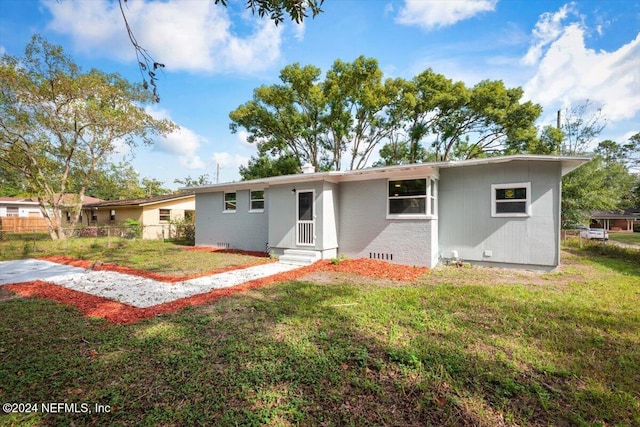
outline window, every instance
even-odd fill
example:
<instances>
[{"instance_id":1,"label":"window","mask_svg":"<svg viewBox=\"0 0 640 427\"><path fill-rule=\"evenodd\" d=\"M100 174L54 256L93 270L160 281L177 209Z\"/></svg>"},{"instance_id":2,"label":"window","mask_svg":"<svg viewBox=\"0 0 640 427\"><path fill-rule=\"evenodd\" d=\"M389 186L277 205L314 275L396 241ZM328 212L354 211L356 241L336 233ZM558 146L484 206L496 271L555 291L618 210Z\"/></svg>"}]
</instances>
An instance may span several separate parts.
<instances>
[{"instance_id":1,"label":"window","mask_svg":"<svg viewBox=\"0 0 640 427\"><path fill-rule=\"evenodd\" d=\"M531 197L530 182L525 183L501 184L492 184L492 217L523 217L530 216L530 203Z\"/></svg>"},{"instance_id":2,"label":"window","mask_svg":"<svg viewBox=\"0 0 640 427\"><path fill-rule=\"evenodd\" d=\"M250 211L262 212L264 210L265 202L264 194L264 190L259 190L255 191L250 191Z\"/></svg>"},{"instance_id":3,"label":"window","mask_svg":"<svg viewBox=\"0 0 640 427\"><path fill-rule=\"evenodd\" d=\"M394 218L406 218L425 217L429 215L436 215L436 181L430 178L422 178L420 179L396 180L388 180L388 216Z\"/></svg>"},{"instance_id":4,"label":"window","mask_svg":"<svg viewBox=\"0 0 640 427\"><path fill-rule=\"evenodd\" d=\"M159 209L159 218L160 222L170 222L171 218L171 210L169 209Z\"/></svg>"},{"instance_id":5,"label":"window","mask_svg":"<svg viewBox=\"0 0 640 427\"><path fill-rule=\"evenodd\" d=\"M110 210L110 221L115 221L116 214L114 209Z\"/></svg>"},{"instance_id":6,"label":"window","mask_svg":"<svg viewBox=\"0 0 640 427\"><path fill-rule=\"evenodd\" d=\"M229 193L224 192L224 212L235 212L236 210L236 194L235 192Z\"/></svg>"},{"instance_id":7,"label":"window","mask_svg":"<svg viewBox=\"0 0 640 427\"><path fill-rule=\"evenodd\" d=\"M19 208L17 207L13 207L9 206L8 208L7 206L7 214L6 212L7 217L18 217L19 215Z\"/></svg>"}]
</instances>

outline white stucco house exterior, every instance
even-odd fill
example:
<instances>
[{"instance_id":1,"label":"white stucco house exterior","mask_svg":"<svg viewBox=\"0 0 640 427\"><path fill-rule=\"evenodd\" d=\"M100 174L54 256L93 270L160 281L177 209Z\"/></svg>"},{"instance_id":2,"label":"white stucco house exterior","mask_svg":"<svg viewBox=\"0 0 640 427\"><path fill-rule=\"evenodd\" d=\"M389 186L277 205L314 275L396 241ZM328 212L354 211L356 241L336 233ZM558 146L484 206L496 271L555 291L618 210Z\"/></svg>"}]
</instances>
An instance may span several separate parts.
<instances>
[{"instance_id":1,"label":"white stucco house exterior","mask_svg":"<svg viewBox=\"0 0 640 427\"><path fill-rule=\"evenodd\" d=\"M548 270L558 267L560 260L560 209L562 176L586 162L589 158L531 155L516 155L472 160L415 164L339 172L312 172L292 175L188 188L195 193L196 225L196 245L270 252L285 261L302 263L344 255L353 258L374 258L402 264L432 267L444 260L455 258L479 264Z\"/></svg>"}]
</instances>

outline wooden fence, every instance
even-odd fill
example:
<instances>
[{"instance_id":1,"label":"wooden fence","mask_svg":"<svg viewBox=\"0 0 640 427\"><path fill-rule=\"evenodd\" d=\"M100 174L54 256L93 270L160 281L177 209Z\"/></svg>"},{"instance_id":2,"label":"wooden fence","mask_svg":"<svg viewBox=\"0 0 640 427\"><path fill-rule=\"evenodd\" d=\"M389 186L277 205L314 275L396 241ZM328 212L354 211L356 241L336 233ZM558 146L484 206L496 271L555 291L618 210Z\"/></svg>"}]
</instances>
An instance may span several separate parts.
<instances>
[{"instance_id":1,"label":"wooden fence","mask_svg":"<svg viewBox=\"0 0 640 427\"><path fill-rule=\"evenodd\" d=\"M0 228L1 232L14 233L49 232L45 218L12 217L0 217Z\"/></svg>"}]
</instances>

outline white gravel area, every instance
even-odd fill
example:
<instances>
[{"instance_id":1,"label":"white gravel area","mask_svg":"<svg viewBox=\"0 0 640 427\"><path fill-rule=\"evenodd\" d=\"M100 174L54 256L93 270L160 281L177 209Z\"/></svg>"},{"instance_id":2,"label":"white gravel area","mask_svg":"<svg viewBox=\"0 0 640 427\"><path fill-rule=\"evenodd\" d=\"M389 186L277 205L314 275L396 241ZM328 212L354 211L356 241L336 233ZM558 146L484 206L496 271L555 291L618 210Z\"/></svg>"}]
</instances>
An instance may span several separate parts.
<instances>
[{"instance_id":1,"label":"white gravel area","mask_svg":"<svg viewBox=\"0 0 640 427\"><path fill-rule=\"evenodd\" d=\"M74 290L110 299L139 308L144 308L211 291L211 290L235 286L246 282L299 268L299 266L280 263L269 263L174 283L162 282L138 276L109 271L96 271L32 259L0 262L0 285L38 280L49 282Z\"/></svg>"}]
</instances>

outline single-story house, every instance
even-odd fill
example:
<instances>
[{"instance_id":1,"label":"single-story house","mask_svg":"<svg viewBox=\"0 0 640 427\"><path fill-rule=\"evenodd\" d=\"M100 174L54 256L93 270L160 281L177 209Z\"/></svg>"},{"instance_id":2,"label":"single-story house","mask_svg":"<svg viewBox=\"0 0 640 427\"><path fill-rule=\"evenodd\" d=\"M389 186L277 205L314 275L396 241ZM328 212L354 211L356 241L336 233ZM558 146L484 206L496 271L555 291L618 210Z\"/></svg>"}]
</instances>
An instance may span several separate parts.
<instances>
[{"instance_id":1,"label":"single-story house","mask_svg":"<svg viewBox=\"0 0 640 427\"><path fill-rule=\"evenodd\" d=\"M182 220L192 222L195 217L195 197L193 193L175 194L125 200L105 201L94 203L87 203L83 205L85 224L91 226L124 226L129 219L137 221L143 228L142 237L146 239L155 239L174 236L175 228L172 223Z\"/></svg>"},{"instance_id":2,"label":"single-story house","mask_svg":"<svg viewBox=\"0 0 640 427\"><path fill-rule=\"evenodd\" d=\"M443 260L456 259L482 264L548 270L554 269L560 263L560 209L562 176L586 162L589 158L533 155L515 155L471 160L415 164L338 172L314 172L311 166L299 174L188 188L195 192L197 216L196 221L196 245L269 252L287 262L309 262L341 256L380 259L402 264L432 267Z\"/></svg>"},{"instance_id":3,"label":"single-story house","mask_svg":"<svg viewBox=\"0 0 640 427\"><path fill-rule=\"evenodd\" d=\"M33 218L39 218L43 217L37 199L26 197L0 197L0 217L10 217Z\"/></svg>"},{"instance_id":4,"label":"single-story house","mask_svg":"<svg viewBox=\"0 0 640 427\"><path fill-rule=\"evenodd\" d=\"M625 209L627 210L609 211L598 211L592 212L590 222L590 227L599 228L603 228L609 231L633 232L634 228L634 224L640 223L640 210L636 209Z\"/></svg>"}]
</instances>

